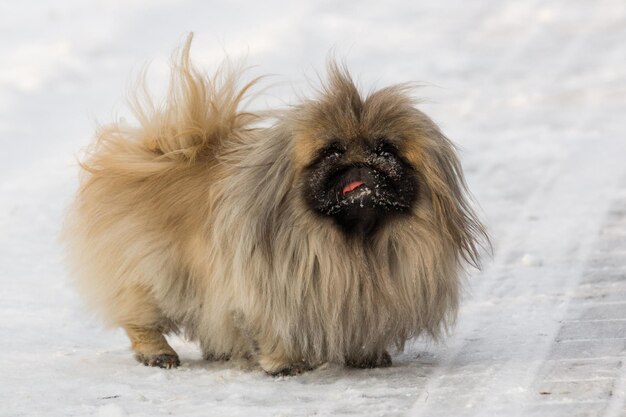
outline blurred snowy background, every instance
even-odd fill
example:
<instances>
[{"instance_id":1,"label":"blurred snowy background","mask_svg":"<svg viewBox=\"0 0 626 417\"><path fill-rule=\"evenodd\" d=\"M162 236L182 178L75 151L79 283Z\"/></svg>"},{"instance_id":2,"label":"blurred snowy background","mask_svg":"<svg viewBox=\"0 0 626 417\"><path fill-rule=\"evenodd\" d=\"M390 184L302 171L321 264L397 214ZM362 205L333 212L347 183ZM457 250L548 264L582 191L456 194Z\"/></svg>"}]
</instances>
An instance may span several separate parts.
<instances>
[{"instance_id":1,"label":"blurred snowy background","mask_svg":"<svg viewBox=\"0 0 626 417\"><path fill-rule=\"evenodd\" d=\"M623 0L471 1L282 1L116 0L0 1L0 353L0 416L156 416L173 414L188 416L334 416L338 415L509 416L625 416L626 283L626 4ZM420 340L394 356L394 368L360 371L329 367L298 377L276 379L224 365L203 362L194 346L176 338L173 346L181 353L182 367L170 372L136 365L121 331L107 331L88 316L65 276L57 237L64 209L76 187L76 157L92 137L95 125L127 114L123 98L130 83L149 62L149 86L158 96L166 88L169 56L191 30L196 34L191 56L208 71L216 67L225 55L248 58L252 75L271 74L267 105L286 105L323 70L329 50L345 60L364 91L394 83L412 81L422 82L423 108L459 146L468 181L494 239L495 257L486 260L484 272L472 271L458 325L446 344L436 346Z\"/></svg>"}]
</instances>

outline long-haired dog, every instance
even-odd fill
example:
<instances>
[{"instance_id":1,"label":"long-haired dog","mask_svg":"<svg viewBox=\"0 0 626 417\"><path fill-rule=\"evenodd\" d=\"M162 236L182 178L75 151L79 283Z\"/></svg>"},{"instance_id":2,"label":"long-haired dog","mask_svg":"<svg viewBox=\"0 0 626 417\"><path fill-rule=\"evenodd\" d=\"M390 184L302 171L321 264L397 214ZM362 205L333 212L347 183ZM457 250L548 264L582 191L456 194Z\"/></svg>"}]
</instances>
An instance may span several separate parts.
<instances>
[{"instance_id":1,"label":"long-haired dog","mask_svg":"<svg viewBox=\"0 0 626 417\"><path fill-rule=\"evenodd\" d=\"M408 86L393 86L362 96L343 67L330 63L327 81L316 97L271 115L249 112L239 107L254 82L238 87L238 73L223 69L211 78L198 71L189 63L190 38L175 61L169 95L161 107L139 99L134 107L140 127L118 123L103 127L83 163L80 188L68 216L64 231L72 272L83 295L110 325L121 326L127 332L137 359L145 364L170 368L180 363L163 334L180 331L200 344L205 359L247 358L271 374L292 374L330 361L356 367L390 366L389 347L402 348L406 340L425 333L437 338L456 316L464 263L477 264L485 230L468 204L462 171L453 146L430 119L415 107Z\"/></svg>"}]
</instances>

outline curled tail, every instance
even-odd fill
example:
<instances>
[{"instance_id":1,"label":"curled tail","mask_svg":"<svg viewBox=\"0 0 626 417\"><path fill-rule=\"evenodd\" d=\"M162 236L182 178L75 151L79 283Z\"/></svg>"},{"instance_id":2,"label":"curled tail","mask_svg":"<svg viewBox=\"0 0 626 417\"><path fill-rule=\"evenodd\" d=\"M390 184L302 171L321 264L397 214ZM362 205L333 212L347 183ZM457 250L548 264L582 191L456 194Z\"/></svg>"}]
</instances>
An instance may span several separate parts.
<instances>
[{"instance_id":1,"label":"curled tail","mask_svg":"<svg viewBox=\"0 0 626 417\"><path fill-rule=\"evenodd\" d=\"M240 87L239 78L242 71L227 64L222 65L212 77L198 70L191 64L189 56L193 35L190 34L182 48L172 56L171 77L167 98L163 103L155 104L142 83L130 100L131 109L139 123L140 127L131 127L121 122L114 123L100 127L97 139L87 158L81 165L91 173L127 168L132 164L135 175L142 171L146 174L162 169L164 163L191 163L200 159L214 156L223 142L236 139L239 132L250 129L251 125L259 120L260 116L241 110L242 104L252 86L257 82L257 78ZM121 157L116 163L115 154Z\"/></svg>"}]
</instances>

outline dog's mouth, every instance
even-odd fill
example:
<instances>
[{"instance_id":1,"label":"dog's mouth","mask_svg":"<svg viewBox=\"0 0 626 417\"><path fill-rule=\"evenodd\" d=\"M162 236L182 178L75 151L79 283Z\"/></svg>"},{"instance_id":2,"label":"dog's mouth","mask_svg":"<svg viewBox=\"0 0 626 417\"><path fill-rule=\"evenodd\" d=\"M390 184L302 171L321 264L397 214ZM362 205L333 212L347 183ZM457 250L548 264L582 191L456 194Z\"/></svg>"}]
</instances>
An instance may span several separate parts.
<instances>
[{"instance_id":1,"label":"dog's mouth","mask_svg":"<svg viewBox=\"0 0 626 417\"><path fill-rule=\"evenodd\" d=\"M352 205L360 207L371 206L375 197L373 190L381 190L380 184L386 181L373 169L369 167L360 166L350 166L337 173L328 181L327 188L335 201L345 208Z\"/></svg>"},{"instance_id":2,"label":"dog's mouth","mask_svg":"<svg viewBox=\"0 0 626 417\"><path fill-rule=\"evenodd\" d=\"M329 215L342 213L357 217L364 215L366 211L373 209L388 210L397 205L398 199L396 192L389 178L372 167L358 165L348 167L333 175L327 182L327 195L323 210Z\"/></svg>"},{"instance_id":3,"label":"dog's mouth","mask_svg":"<svg viewBox=\"0 0 626 417\"><path fill-rule=\"evenodd\" d=\"M365 182L358 180L357 181L353 181L343 187L342 193L344 197L345 196L350 193L363 186L365 186Z\"/></svg>"},{"instance_id":4,"label":"dog's mouth","mask_svg":"<svg viewBox=\"0 0 626 417\"><path fill-rule=\"evenodd\" d=\"M315 211L334 220L341 228L350 233L369 234L390 217L410 211L415 195L415 185L411 176L403 176L399 173L396 178L388 172L378 167L364 163L359 163L350 165L338 166L329 171L310 176L313 185L305 196ZM407 182L411 182L408 187L402 185Z\"/></svg>"}]
</instances>

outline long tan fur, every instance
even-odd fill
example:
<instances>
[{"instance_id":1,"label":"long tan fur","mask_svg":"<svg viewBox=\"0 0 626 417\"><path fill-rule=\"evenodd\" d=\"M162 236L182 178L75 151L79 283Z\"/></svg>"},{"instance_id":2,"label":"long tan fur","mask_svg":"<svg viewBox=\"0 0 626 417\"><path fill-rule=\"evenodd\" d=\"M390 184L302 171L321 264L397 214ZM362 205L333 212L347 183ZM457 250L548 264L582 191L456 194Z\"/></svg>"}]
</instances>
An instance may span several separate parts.
<instances>
[{"instance_id":1,"label":"long tan fur","mask_svg":"<svg viewBox=\"0 0 626 417\"><path fill-rule=\"evenodd\" d=\"M404 342L425 332L436 338L453 321L457 311L463 262L478 263L478 242L486 233L467 203L461 169L452 146L430 119L416 109L405 87L385 88L363 99L345 70L331 63L328 82L318 97L278 114L278 121L268 128L265 117L239 109L241 101L254 82L239 88L237 73L224 68L211 79L192 67L189 61L190 37L175 63L169 95L163 106L155 106L146 98L134 102L139 128L113 124L103 127L84 161L81 184L64 229L71 269L81 292L110 325L126 328L140 361L160 365L160 355L175 355L164 339L146 337L180 330L199 343L206 358L253 358L268 372L314 366L326 361L359 365L384 363L388 347L403 348ZM375 134L391 131L405 138L402 151L419 174L422 186L420 198L409 218L393 221L369 240L348 240L329 220L319 218L306 207L301 194L304 170L323 138L335 135L357 138L364 133Z\"/></svg>"}]
</instances>

